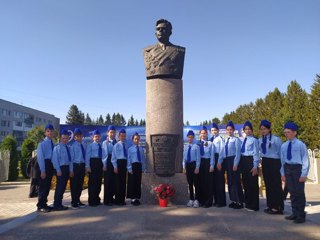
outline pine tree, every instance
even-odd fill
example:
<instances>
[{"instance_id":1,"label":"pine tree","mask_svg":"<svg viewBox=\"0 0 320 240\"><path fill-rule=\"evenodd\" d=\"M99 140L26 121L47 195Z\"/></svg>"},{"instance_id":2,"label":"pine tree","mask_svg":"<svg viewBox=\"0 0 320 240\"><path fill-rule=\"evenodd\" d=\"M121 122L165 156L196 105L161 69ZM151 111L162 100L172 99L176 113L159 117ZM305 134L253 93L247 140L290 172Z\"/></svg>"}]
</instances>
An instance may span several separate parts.
<instances>
[{"instance_id":1,"label":"pine tree","mask_svg":"<svg viewBox=\"0 0 320 240\"><path fill-rule=\"evenodd\" d=\"M128 121L127 125L130 126L134 126L135 125L135 121L133 115L131 115L130 119Z\"/></svg>"},{"instance_id":2,"label":"pine tree","mask_svg":"<svg viewBox=\"0 0 320 240\"><path fill-rule=\"evenodd\" d=\"M125 126L126 125L126 121L123 115L121 113L120 118L120 124L121 126Z\"/></svg>"},{"instance_id":3,"label":"pine tree","mask_svg":"<svg viewBox=\"0 0 320 240\"><path fill-rule=\"evenodd\" d=\"M217 125L221 124L221 122L219 118L215 117L212 119L212 124L213 122L216 123Z\"/></svg>"},{"instance_id":4,"label":"pine tree","mask_svg":"<svg viewBox=\"0 0 320 240\"><path fill-rule=\"evenodd\" d=\"M84 125L93 125L92 119L90 117L88 113L87 113L85 118L84 121Z\"/></svg>"},{"instance_id":5,"label":"pine tree","mask_svg":"<svg viewBox=\"0 0 320 240\"><path fill-rule=\"evenodd\" d=\"M138 126L139 126L139 123L137 119L135 120L135 124L133 125Z\"/></svg>"},{"instance_id":6,"label":"pine tree","mask_svg":"<svg viewBox=\"0 0 320 240\"><path fill-rule=\"evenodd\" d=\"M312 126L311 130L313 134L309 137L311 138L310 148L314 149L315 148L320 148L320 124L319 126L320 120L320 75L318 74L317 74L313 84L311 87L311 92L309 97L309 101L311 106Z\"/></svg>"},{"instance_id":7,"label":"pine tree","mask_svg":"<svg viewBox=\"0 0 320 240\"><path fill-rule=\"evenodd\" d=\"M83 117L81 113L76 105L71 105L67 115L66 118L66 124L83 124Z\"/></svg>"},{"instance_id":8,"label":"pine tree","mask_svg":"<svg viewBox=\"0 0 320 240\"><path fill-rule=\"evenodd\" d=\"M109 113L106 115L105 125L111 125L112 123L111 117Z\"/></svg>"},{"instance_id":9,"label":"pine tree","mask_svg":"<svg viewBox=\"0 0 320 240\"><path fill-rule=\"evenodd\" d=\"M112 118L112 125L116 125L117 126L118 125L116 117L116 115L117 114L113 113Z\"/></svg>"},{"instance_id":10,"label":"pine tree","mask_svg":"<svg viewBox=\"0 0 320 240\"><path fill-rule=\"evenodd\" d=\"M102 115L100 115L97 121L97 125L101 125L100 126L104 125L104 121Z\"/></svg>"},{"instance_id":11,"label":"pine tree","mask_svg":"<svg viewBox=\"0 0 320 240\"><path fill-rule=\"evenodd\" d=\"M187 120L185 124L185 126L190 126L190 124L188 120Z\"/></svg>"}]
</instances>

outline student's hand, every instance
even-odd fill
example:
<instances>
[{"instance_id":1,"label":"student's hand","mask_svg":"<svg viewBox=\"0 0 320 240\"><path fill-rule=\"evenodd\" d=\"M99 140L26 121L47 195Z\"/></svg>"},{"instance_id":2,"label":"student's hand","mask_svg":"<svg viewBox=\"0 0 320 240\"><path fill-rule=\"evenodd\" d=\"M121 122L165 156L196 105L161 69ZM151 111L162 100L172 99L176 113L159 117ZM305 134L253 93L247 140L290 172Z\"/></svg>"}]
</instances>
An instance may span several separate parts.
<instances>
[{"instance_id":1,"label":"student's hand","mask_svg":"<svg viewBox=\"0 0 320 240\"><path fill-rule=\"evenodd\" d=\"M306 181L306 177L301 177L298 179L300 180L298 181L302 183Z\"/></svg>"},{"instance_id":2,"label":"student's hand","mask_svg":"<svg viewBox=\"0 0 320 240\"><path fill-rule=\"evenodd\" d=\"M103 171L107 171L107 167L105 166L103 166Z\"/></svg>"},{"instance_id":3,"label":"student's hand","mask_svg":"<svg viewBox=\"0 0 320 240\"><path fill-rule=\"evenodd\" d=\"M217 163L217 167L218 171L221 171L222 169L222 167L220 163Z\"/></svg>"},{"instance_id":4,"label":"student's hand","mask_svg":"<svg viewBox=\"0 0 320 240\"><path fill-rule=\"evenodd\" d=\"M281 176L281 180L284 182L286 182L286 177L285 176Z\"/></svg>"},{"instance_id":5,"label":"student's hand","mask_svg":"<svg viewBox=\"0 0 320 240\"><path fill-rule=\"evenodd\" d=\"M258 171L257 168L253 167L255 168L252 168L250 172L252 173L252 176L254 176L258 175Z\"/></svg>"},{"instance_id":6,"label":"student's hand","mask_svg":"<svg viewBox=\"0 0 320 240\"><path fill-rule=\"evenodd\" d=\"M233 166L233 171L237 171L238 167L237 166Z\"/></svg>"},{"instance_id":7,"label":"student's hand","mask_svg":"<svg viewBox=\"0 0 320 240\"><path fill-rule=\"evenodd\" d=\"M61 176L62 174L62 172L61 171L57 171L57 176Z\"/></svg>"},{"instance_id":8,"label":"student's hand","mask_svg":"<svg viewBox=\"0 0 320 240\"><path fill-rule=\"evenodd\" d=\"M45 172L41 172L41 179L45 179L46 177L46 173Z\"/></svg>"},{"instance_id":9,"label":"student's hand","mask_svg":"<svg viewBox=\"0 0 320 240\"><path fill-rule=\"evenodd\" d=\"M199 174L199 168L195 168L194 173L195 174Z\"/></svg>"},{"instance_id":10,"label":"student's hand","mask_svg":"<svg viewBox=\"0 0 320 240\"><path fill-rule=\"evenodd\" d=\"M91 168L90 167L86 167L86 171L87 173L91 173Z\"/></svg>"},{"instance_id":11,"label":"student's hand","mask_svg":"<svg viewBox=\"0 0 320 240\"><path fill-rule=\"evenodd\" d=\"M214 171L214 167L210 166L210 168L209 172L213 173Z\"/></svg>"},{"instance_id":12,"label":"student's hand","mask_svg":"<svg viewBox=\"0 0 320 240\"><path fill-rule=\"evenodd\" d=\"M114 168L114 173L117 174L118 174L118 169L116 168Z\"/></svg>"},{"instance_id":13,"label":"student's hand","mask_svg":"<svg viewBox=\"0 0 320 240\"><path fill-rule=\"evenodd\" d=\"M70 172L69 175L70 178L73 178L74 176L74 172Z\"/></svg>"}]
</instances>

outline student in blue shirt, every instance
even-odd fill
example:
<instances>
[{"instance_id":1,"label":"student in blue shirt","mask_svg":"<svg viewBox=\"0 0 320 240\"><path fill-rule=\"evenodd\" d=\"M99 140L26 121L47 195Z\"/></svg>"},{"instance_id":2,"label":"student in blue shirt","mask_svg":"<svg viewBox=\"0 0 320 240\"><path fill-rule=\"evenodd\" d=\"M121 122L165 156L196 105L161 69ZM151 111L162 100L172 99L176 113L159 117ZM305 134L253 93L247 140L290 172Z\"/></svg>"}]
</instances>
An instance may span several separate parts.
<instances>
[{"instance_id":1,"label":"student in blue shirt","mask_svg":"<svg viewBox=\"0 0 320 240\"><path fill-rule=\"evenodd\" d=\"M272 134L271 123L267 120L262 120L260 124L260 132L262 136L259 139L260 154L262 158L262 169L263 177L266 189L266 196L267 208L263 211L268 214L283 214L284 205L282 193L281 175L280 172L281 164L280 155L282 142L280 138Z\"/></svg>"},{"instance_id":2,"label":"student in blue shirt","mask_svg":"<svg viewBox=\"0 0 320 240\"><path fill-rule=\"evenodd\" d=\"M231 201L228 207L235 209L239 209L243 208L243 201L244 199L240 176L240 172L238 168L240 158L241 142L238 138L234 136L234 130L235 130L233 122L229 121L226 126L226 130L227 136L225 140L225 146L224 157L225 155L224 163L226 166L228 186L229 197Z\"/></svg>"},{"instance_id":3,"label":"student in blue shirt","mask_svg":"<svg viewBox=\"0 0 320 240\"><path fill-rule=\"evenodd\" d=\"M126 132L123 128L119 132L119 141L114 145L112 153L112 158L111 162L112 162L114 168L114 172L116 175L116 185L115 204L119 205L120 206L126 205L125 199L126 193L127 168L128 147L126 141Z\"/></svg>"},{"instance_id":4,"label":"student in blue shirt","mask_svg":"<svg viewBox=\"0 0 320 240\"><path fill-rule=\"evenodd\" d=\"M131 199L131 204L135 206L136 206L140 205L141 191L141 184L142 174L145 170L145 156L143 148L139 146L140 137L138 133L137 132L132 136L132 140L134 145L132 146L128 149L127 170L129 174L128 175L127 197Z\"/></svg>"},{"instance_id":5,"label":"student in blue shirt","mask_svg":"<svg viewBox=\"0 0 320 240\"><path fill-rule=\"evenodd\" d=\"M201 160L200 164L199 175L199 199L200 205L204 207L204 208L208 208L212 206L212 186L214 166L214 157L215 149L213 143L207 140L208 136L207 128L204 125L200 131L200 140L199 144Z\"/></svg>"},{"instance_id":6,"label":"student in blue shirt","mask_svg":"<svg viewBox=\"0 0 320 240\"><path fill-rule=\"evenodd\" d=\"M285 219L294 221L294 223L301 223L305 222L306 213L305 212L305 203L306 201L304 187L305 189L305 183L309 170L310 165L306 146L301 140L297 139L297 133L298 129L297 125L293 122L287 122L284 127L284 133L287 139L287 141L282 145L281 150L281 162L282 166L280 172L281 170L282 181L286 182L286 185L290 194L292 213L291 215L285 217Z\"/></svg>"},{"instance_id":7,"label":"student in blue shirt","mask_svg":"<svg viewBox=\"0 0 320 240\"><path fill-rule=\"evenodd\" d=\"M242 143L241 150L240 167L242 175L242 181L244 190L244 194L245 208L249 211L259 211L259 196L258 173L258 167L260 158L259 153L259 145L258 140L253 135L253 127L250 121L246 121L243 126L243 130L246 135Z\"/></svg>"},{"instance_id":8,"label":"student in blue shirt","mask_svg":"<svg viewBox=\"0 0 320 240\"><path fill-rule=\"evenodd\" d=\"M53 166L51 161L52 157L52 153L54 146L53 140L54 134L54 130L53 125L49 124L45 126L45 138L42 142L38 144L37 151L37 159L40 169L39 190L37 209L40 212L49 212L53 209L47 205L47 198L50 191L52 177L54 171Z\"/></svg>"},{"instance_id":9,"label":"student in blue shirt","mask_svg":"<svg viewBox=\"0 0 320 240\"><path fill-rule=\"evenodd\" d=\"M85 173L85 166L86 148L86 144L83 143L83 135L81 129L77 128L75 128L74 133L74 141L71 147L71 151L73 156L73 170L74 176L70 178L71 201L71 205L73 209L81 208L85 207L85 203L84 205L80 200L81 195L84 181Z\"/></svg>"},{"instance_id":10,"label":"student in blue shirt","mask_svg":"<svg viewBox=\"0 0 320 240\"><path fill-rule=\"evenodd\" d=\"M214 204L212 204L216 207L225 207L226 205L225 181L225 175L224 177L225 169L225 168L223 164L222 164L224 156L224 142L223 138L219 135L219 128L217 124L213 122L211 129L212 136L210 140L213 143L215 147L214 159L215 163L214 166L215 166L213 174L213 192Z\"/></svg>"},{"instance_id":11,"label":"student in blue shirt","mask_svg":"<svg viewBox=\"0 0 320 240\"><path fill-rule=\"evenodd\" d=\"M86 153L86 160L85 164L86 166L86 170L89 175L88 190L89 197L88 202L90 207L95 207L101 204L99 195L101 190L102 177L103 165L102 160L105 156L103 155L106 154L102 150L101 143L100 145L101 136L100 132L98 130L94 130L93 133L93 142L87 146Z\"/></svg>"},{"instance_id":12,"label":"student in blue shirt","mask_svg":"<svg viewBox=\"0 0 320 240\"><path fill-rule=\"evenodd\" d=\"M115 138L116 130L114 126L110 125L109 124L107 131L107 138L102 144L102 148L105 152L105 158L103 159L104 181L104 205L111 206L112 206L114 202L115 190L115 175L113 166L111 162L111 159L113 147L117 142Z\"/></svg>"},{"instance_id":13,"label":"student in blue shirt","mask_svg":"<svg viewBox=\"0 0 320 240\"><path fill-rule=\"evenodd\" d=\"M200 160L201 162L200 155L200 147L195 143L194 142L194 138L195 134L191 129L187 134L188 144L184 144L183 159L183 170L186 174L189 190L190 199L187 204L188 207L191 207L198 208L200 204L199 203L198 199L199 191L199 176Z\"/></svg>"},{"instance_id":14,"label":"student in blue shirt","mask_svg":"<svg viewBox=\"0 0 320 240\"><path fill-rule=\"evenodd\" d=\"M54 205L53 210L57 211L66 210L69 208L66 206L62 205L63 194L64 194L69 177L73 177L73 169L72 158L73 158L71 150L67 144L69 140L69 134L67 130L63 130L61 133L60 142L57 146L55 146L53 151L52 158L52 163L56 172L57 181L56 182L56 187L54 197Z\"/></svg>"}]
</instances>

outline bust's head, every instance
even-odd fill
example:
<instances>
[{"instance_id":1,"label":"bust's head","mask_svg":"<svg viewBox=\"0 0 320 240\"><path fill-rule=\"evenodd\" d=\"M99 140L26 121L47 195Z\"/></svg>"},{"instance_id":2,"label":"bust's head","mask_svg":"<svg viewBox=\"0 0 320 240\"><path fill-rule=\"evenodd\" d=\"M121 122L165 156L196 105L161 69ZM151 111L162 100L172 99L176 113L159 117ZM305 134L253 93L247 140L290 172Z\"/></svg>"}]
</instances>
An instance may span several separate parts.
<instances>
[{"instance_id":1,"label":"bust's head","mask_svg":"<svg viewBox=\"0 0 320 240\"><path fill-rule=\"evenodd\" d=\"M159 42L163 44L170 44L169 39L170 36L172 32L172 27L171 23L167 20L163 19L161 19L156 22L156 30L155 34Z\"/></svg>"}]
</instances>

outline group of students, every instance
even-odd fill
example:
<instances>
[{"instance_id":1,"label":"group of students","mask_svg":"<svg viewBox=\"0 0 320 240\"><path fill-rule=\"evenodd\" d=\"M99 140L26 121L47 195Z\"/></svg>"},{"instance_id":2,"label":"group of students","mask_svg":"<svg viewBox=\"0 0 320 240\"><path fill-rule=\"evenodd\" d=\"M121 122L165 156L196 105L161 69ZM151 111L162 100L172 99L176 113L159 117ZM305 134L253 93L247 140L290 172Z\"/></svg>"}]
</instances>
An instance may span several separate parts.
<instances>
[{"instance_id":1,"label":"group of students","mask_svg":"<svg viewBox=\"0 0 320 240\"><path fill-rule=\"evenodd\" d=\"M69 131L63 130L60 135L60 143L55 146L52 140L54 135L54 127L49 123L45 128L45 139L38 145L37 152L37 159L40 170L38 200L37 207L39 212L45 212L65 210L69 208L61 203L69 179L70 179L71 201L71 208L76 209L86 206L80 200L85 174L89 174L88 191L89 196L88 205L94 207L102 204L99 196L101 189L102 178L104 175L104 204L110 206L114 204L121 205L125 205L125 197L132 199L131 204L136 206L140 205L141 191L141 183L142 173L145 169L145 157L144 150L139 145L140 137L137 132L132 137L133 144L129 149L126 140L126 131L123 129L119 131L119 141L116 141L115 126L109 125L107 132L107 139L101 144L101 134L97 129L93 133L93 142L88 145L82 142L83 136L81 129L77 128L74 131L74 141L70 147L69 143ZM47 205L47 198L50 190L52 177L55 174L57 178L53 207ZM127 171L128 173L128 186L127 183Z\"/></svg>"},{"instance_id":2,"label":"group of students","mask_svg":"<svg viewBox=\"0 0 320 240\"><path fill-rule=\"evenodd\" d=\"M282 185L283 180L291 196L292 214L284 218L288 220L292 220L296 223L301 223L305 222L305 200L304 186L309 169L309 163L306 145L297 138L298 126L293 122L287 122L284 126L284 134L287 139L283 144L280 138L272 134L270 121L262 120L259 127L261 136L258 140L253 135L253 127L250 121L246 121L243 126L243 130L245 134L245 138L241 140L234 135L235 128L233 122L229 121L226 127L226 136L224 140L220 135L218 125L213 123L211 128L212 138L208 140L208 130L204 125L200 131L200 141L195 141L195 134L191 129L187 134L188 144L184 145L183 164L183 169L186 174L189 187L190 199L187 203L187 207L197 207L202 206L206 208L213 206L220 207L226 207L225 176L225 171L227 174L227 180L229 197L231 202L228 207L235 209L241 209L245 207L248 211L259 211L259 196L258 169L260 161L262 161L262 171L266 189L267 208L263 211L268 214L283 214L284 207Z\"/></svg>"}]
</instances>

